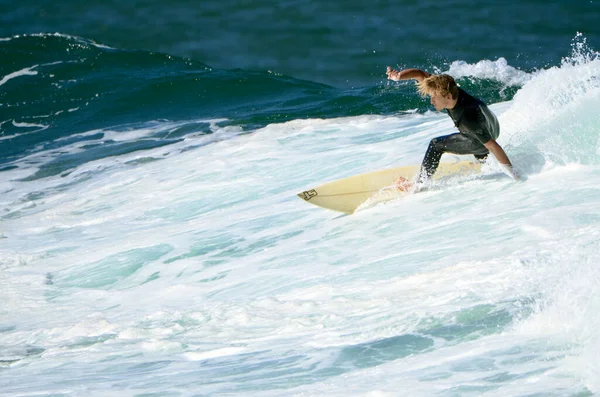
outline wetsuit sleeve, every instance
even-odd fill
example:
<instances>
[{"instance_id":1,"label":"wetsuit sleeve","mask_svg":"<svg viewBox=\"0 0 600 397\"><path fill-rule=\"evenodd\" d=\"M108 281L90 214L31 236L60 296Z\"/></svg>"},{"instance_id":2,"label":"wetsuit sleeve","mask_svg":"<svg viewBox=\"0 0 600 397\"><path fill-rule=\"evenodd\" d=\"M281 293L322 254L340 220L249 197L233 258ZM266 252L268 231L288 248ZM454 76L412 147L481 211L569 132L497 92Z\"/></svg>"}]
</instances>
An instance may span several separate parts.
<instances>
[{"instance_id":1,"label":"wetsuit sleeve","mask_svg":"<svg viewBox=\"0 0 600 397\"><path fill-rule=\"evenodd\" d=\"M462 129L462 132L476 139L483 144L488 142L493 139L489 129L489 124L481 110L478 108L472 108L468 109L465 109L465 111L461 125Z\"/></svg>"}]
</instances>

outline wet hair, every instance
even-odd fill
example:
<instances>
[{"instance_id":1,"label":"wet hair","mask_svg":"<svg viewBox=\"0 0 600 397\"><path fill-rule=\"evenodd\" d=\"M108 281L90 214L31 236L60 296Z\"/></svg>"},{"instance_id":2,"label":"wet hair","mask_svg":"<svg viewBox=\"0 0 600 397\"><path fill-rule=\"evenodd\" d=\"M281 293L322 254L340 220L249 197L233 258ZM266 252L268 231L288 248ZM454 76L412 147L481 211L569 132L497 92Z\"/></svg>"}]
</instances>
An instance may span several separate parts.
<instances>
[{"instance_id":1,"label":"wet hair","mask_svg":"<svg viewBox=\"0 0 600 397\"><path fill-rule=\"evenodd\" d=\"M429 77L424 79L420 82L417 85L419 93L423 96L428 96L440 95L446 97L449 95L455 100L458 96L458 87L453 77L445 74L439 75L432 75Z\"/></svg>"}]
</instances>

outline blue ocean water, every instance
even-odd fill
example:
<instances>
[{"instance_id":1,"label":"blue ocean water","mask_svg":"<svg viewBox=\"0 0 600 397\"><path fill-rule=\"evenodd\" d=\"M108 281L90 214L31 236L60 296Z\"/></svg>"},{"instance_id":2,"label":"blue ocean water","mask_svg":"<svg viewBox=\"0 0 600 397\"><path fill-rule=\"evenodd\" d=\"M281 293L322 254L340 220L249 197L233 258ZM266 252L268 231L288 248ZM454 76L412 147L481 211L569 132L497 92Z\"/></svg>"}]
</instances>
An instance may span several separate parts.
<instances>
[{"instance_id":1,"label":"blue ocean water","mask_svg":"<svg viewBox=\"0 0 600 397\"><path fill-rule=\"evenodd\" d=\"M593 396L600 392L598 289L600 284L600 114L599 5L595 2L388 1L322 3L306 0L234 2L5 2L0 18L0 367L0 394L11 396L322 396ZM413 82L387 82L386 65L450 73L464 89L486 101L499 117L502 145L526 182L517 184L503 175L492 158L477 177L453 177L425 192L342 216L301 202L295 193L331 180L363 172L420 162L430 138L454 131L452 121L416 94Z\"/></svg>"}]
</instances>

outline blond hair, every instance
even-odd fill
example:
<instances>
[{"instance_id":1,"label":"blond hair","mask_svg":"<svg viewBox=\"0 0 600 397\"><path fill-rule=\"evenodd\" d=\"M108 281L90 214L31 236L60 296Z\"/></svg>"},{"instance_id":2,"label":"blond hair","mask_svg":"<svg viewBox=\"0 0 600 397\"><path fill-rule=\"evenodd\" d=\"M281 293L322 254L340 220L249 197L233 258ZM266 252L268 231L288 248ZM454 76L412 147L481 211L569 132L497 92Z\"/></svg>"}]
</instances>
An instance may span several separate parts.
<instances>
[{"instance_id":1,"label":"blond hair","mask_svg":"<svg viewBox=\"0 0 600 397\"><path fill-rule=\"evenodd\" d=\"M419 93L423 96L431 96L440 95L446 97L449 95L455 100L458 96L458 87L453 77L445 74L440 75L432 75L420 81L417 85Z\"/></svg>"}]
</instances>

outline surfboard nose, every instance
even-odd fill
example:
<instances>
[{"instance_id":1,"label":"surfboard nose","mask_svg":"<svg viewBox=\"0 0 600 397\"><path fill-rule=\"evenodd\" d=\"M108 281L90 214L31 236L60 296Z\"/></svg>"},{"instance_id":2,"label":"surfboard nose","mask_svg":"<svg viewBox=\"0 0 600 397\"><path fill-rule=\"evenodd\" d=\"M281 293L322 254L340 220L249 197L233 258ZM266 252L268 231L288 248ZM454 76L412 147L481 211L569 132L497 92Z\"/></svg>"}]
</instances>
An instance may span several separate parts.
<instances>
[{"instance_id":1,"label":"surfboard nose","mask_svg":"<svg viewBox=\"0 0 600 397\"><path fill-rule=\"evenodd\" d=\"M314 189L310 189L312 190L305 191L296 195L306 201L308 201L312 198L317 196L318 194L318 192Z\"/></svg>"}]
</instances>

